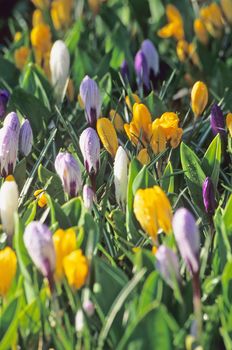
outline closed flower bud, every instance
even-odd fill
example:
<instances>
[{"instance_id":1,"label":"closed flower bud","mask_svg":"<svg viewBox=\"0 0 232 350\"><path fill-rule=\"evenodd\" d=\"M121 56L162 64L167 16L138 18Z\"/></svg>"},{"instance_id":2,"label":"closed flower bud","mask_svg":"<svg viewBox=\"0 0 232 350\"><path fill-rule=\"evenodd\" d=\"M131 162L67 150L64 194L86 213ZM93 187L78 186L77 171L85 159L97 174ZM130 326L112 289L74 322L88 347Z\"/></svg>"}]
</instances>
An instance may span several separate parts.
<instances>
[{"instance_id":1,"label":"closed flower bud","mask_svg":"<svg viewBox=\"0 0 232 350\"><path fill-rule=\"evenodd\" d=\"M114 178L115 190L116 200L118 204L119 205L123 207L121 208L125 208L126 201L127 197L127 193L128 173L128 166L129 160L127 155L124 149L120 146L119 147L116 154L114 164Z\"/></svg>"},{"instance_id":2,"label":"closed flower bud","mask_svg":"<svg viewBox=\"0 0 232 350\"><path fill-rule=\"evenodd\" d=\"M61 180L63 185L64 191L66 193L71 197L75 197L79 191L81 187L82 182L81 177L81 173L80 168L76 160L70 153L66 152L60 152L57 156L55 162L55 169Z\"/></svg>"},{"instance_id":3,"label":"closed flower bud","mask_svg":"<svg viewBox=\"0 0 232 350\"><path fill-rule=\"evenodd\" d=\"M213 215L215 211L216 207L215 194L214 187L212 181L210 177L207 177L204 182L203 184L202 191L204 205L205 209L208 214Z\"/></svg>"},{"instance_id":4,"label":"closed flower bud","mask_svg":"<svg viewBox=\"0 0 232 350\"><path fill-rule=\"evenodd\" d=\"M85 323L84 317L84 313L83 313L82 309L78 309L78 310L75 317L75 328L77 333L81 333L83 331Z\"/></svg>"},{"instance_id":5,"label":"closed flower bud","mask_svg":"<svg viewBox=\"0 0 232 350\"><path fill-rule=\"evenodd\" d=\"M52 84L53 85L56 97L59 102L62 102L63 98L64 98L67 86L68 79L69 77L70 61L70 57L69 52L65 44L62 40L57 40L53 45L51 50L50 57L50 65Z\"/></svg>"},{"instance_id":6,"label":"closed flower bud","mask_svg":"<svg viewBox=\"0 0 232 350\"><path fill-rule=\"evenodd\" d=\"M91 317L94 313L95 307L92 301L88 299L85 301L84 301L83 305L83 309L87 315L87 316Z\"/></svg>"},{"instance_id":7,"label":"closed flower bud","mask_svg":"<svg viewBox=\"0 0 232 350\"><path fill-rule=\"evenodd\" d=\"M128 81L129 79L129 69L128 64L126 60L124 60L121 65L120 70L122 77L124 81Z\"/></svg>"},{"instance_id":8,"label":"closed flower bud","mask_svg":"<svg viewBox=\"0 0 232 350\"><path fill-rule=\"evenodd\" d=\"M231 138L232 136L232 113L228 113L226 117L226 125L230 135Z\"/></svg>"},{"instance_id":9,"label":"closed flower bud","mask_svg":"<svg viewBox=\"0 0 232 350\"><path fill-rule=\"evenodd\" d=\"M30 257L35 265L44 277L48 278L49 283L51 290L53 283L53 273L55 270L56 262L56 258L54 246L52 238L52 234L48 227L44 224L38 221L33 221L26 227L23 238L24 238L24 243Z\"/></svg>"},{"instance_id":10,"label":"closed flower bud","mask_svg":"<svg viewBox=\"0 0 232 350\"><path fill-rule=\"evenodd\" d=\"M221 0L220 2L222 9L227 21L231 24L232 24L232 0Z\"/></svg>"},{"instance_id":11,"label":"closed flower bud","mask_svg":"<svg viewBox=\"0 0 232 350\"><path fill-rule=\"evenodd\" d=\"M0 176L5 177L13 173L16 163L18 148L18 136L15 131L12 131L11 127L6 126L1 129L0 130Z\"/></svg>"},{"instance_id":12,"label":"closed flower bud","mask_svg":"<svg viewBox=\"0 0 232 350\"><path fill-rule=\"evenodd\" d=\"M88 173L96 175L98 171L99 167L100 157L100 143L99 138L96 131L93 128L89 127L83 131L80 137L80 142L79 140L80 147L84 160L85 167Z\"/></svg>"},{"instance_id":13,"label":"closed flower bud","mask_svg":"<svg viewBox=\"0 0 232 350\"><path fill-rule=\"evenodd\" d=\"M95 194L91 186L90 186L86 184L85 184L83 188L83 197L84 205L87 210L91 211L93 207L93 203L95 196Z\"/></svg>"},{"instance_id":14,"label":"closed flower bud","mask_svg":"<svg viewBox=\"0 0 232 350\"><path fill-rule=\"evenodd\" d=\"M161 245L155 254L156 260L156 267L162 277L165 281L170 287L174 288L176 282L174 281L180 281L179 265L177 256L172 250L167 247L163 245Z\"/></svg>"},{"instance_id":15,"label":"closed flower bud","mask_svg":"<svg viewBox=\"0 0 232 350\"><path fill-rule=\"evenodd\" d=\"M63 265L65 274L67 279L70 286L75 288L78 289L82 287L85 283L87 278L89 269L88 268L88 261L86 257L83 254L81 249L77 249L65 257L63 261Z\"/></svg>"},{"instance_id":16,"label":"closed flower bud","mask_svg":"<svg viewBox=\"0 0 232 350\"><path fill-rule=\"evenodd\" d=\"M6 90L0 90L0 118L3 118L5 115L7 105L10 95L8 91Z\"/></svg>"},{"instance_id":17,"label":"closed flower bud","mask_svg":"<svg viewBox=\"0 0 232 350\"><path fill-rule=\"evenodd\" d=\"M214 104L211 109L211 113L210 118L211 129L214 135L220 134L223 136L227 135L226 134L225 127L225 119L222 112L221 108L216 104Z\"/></svg>"},{"instance_id":18,"label":"closed flower bud","mask_svg":"<svg viewBox=\"0 0 232 350\"><path fill-rule=\"evenodd\" d=\"M97 132L102 143L104 147L110 154L113 158L115 157L118 147L118 141L116 132L114 127L110 120L106 118L100 118L97 122Z\"/></svg>"},{"instance_id":19,"label":"closed flower bud","mask_svg":"<svg viewBox=\"0 0 232 350\"><path fill-rule=\"evenodd\" d=\"M159 72L159 56L157 51L155 47L152 42L148 39L144 40L141 46L141 49L144 54L148 65L149 74L151 81Z\"/></svg>"},{"instance_id":20,"label":"closed flower bud","mask_svg":"<svg viewBox=\"0 0 232 350\"><path fill-rule=\"evenodd\" d=\"M95 81L90 78L88 77L90 76L85 76L85 77L82 81L80 87L80 97L84 105L86 119L90 126L95 127L97 119L99 118L101 110L101 98L99 89Z\"/></svg>"},{"instance_id":21,"label":"closed flower bud","mask_svg":"<svg viewBox=\"0 0 232 350\"><path fill-rule=\"evenodd\" d=\"M194 22L194 30L197 38L203 45L207 45L209 40L209 35L206 28L204 24L204 21L199 18L196 18Z\"/></svg>"},{"instance_id":22,"label":"closed flower bud","mask_svg":"<svg viewBox=\"0 0 232 350\"><path fill-rule=\"evenodd\" d=\"M15 133L17 137L19 136L20 128L20 123L17 114L14 112L10 112L6 117L4 121L4 127L8 127Z\"/></svg>"},{"instance_id":23,"label":"closed flower bud","mask_svg":"<svg viewBox=\"0 0 232 350\"><path fill-rule=\"evenodd\" d=\"M191 101L192 109L194 113L195 117L199 117L203 112L208 102L208 90L206 85L202 82L201 81L197 81L194 85L191 92Z\"/></svg>"},{"instance_id":24,"label":"closed flower bud","mask_svg":"<svg viewBox=\"0 0 232 350\"><path fill-rule=\"evenodd\" d=\"M138 88L140 89L144 88L146 93L147 92L150 90L149 73L148 63L145 55L142 50L139 50L136 55L135 57L134 64L135 72L136 72Z\"/></svg>"},{"instance_id":25,"label":"closed flower bud","mask_svg":"<svg viewBox=\"0 0 232 350\"><path fill-rule=\"evenodd\" d=\"M31 126L29 120L26 119L22 125L20 129L19 140L19 149L20 153L24 156L28 156L31 151L33 143L33 134Z\"/></svg>"},{"instance_id":26,"label":"closed flower bud","mask_svg":"<svg viewBox=\"0 0 232 350\"><path fill-rule=\"evenodd\" d=\"M15 253L10 247L6 247L2 250L0 250L0 296L5 296L10 288L13 280L16 274L17 264L17 258Z\"/></svg>"},{"instance_id":27,"label":"closed flower bud","mask_svg":"<svg viewBox=\"0 0 232 350\"><path fill-rule=\"evenodd\" d=\"M173 219L173 229L175 238L181 255L189 270L192 274L196 274L199 270L199 258L200 240L198 228L196 224L195 220L192 214L188 210L184 208L180 208L175 212Z\"/></svg>"},{"instance_id":28,"label":"closed flower bud","mask_svg":"<svg viewBox=\"0 0 232 350\"><path fill-rule=\"evenodd\" d=\"M17 214L18 202L18 196L19 198L18 188L16 183L14 180L13 176L8 176L2 186L0 190L0 209L1 221L3 226L3 230L5 231L7 235L12 236L14 232L14 216L16 212Z\"/></svg>"}]
</instances>

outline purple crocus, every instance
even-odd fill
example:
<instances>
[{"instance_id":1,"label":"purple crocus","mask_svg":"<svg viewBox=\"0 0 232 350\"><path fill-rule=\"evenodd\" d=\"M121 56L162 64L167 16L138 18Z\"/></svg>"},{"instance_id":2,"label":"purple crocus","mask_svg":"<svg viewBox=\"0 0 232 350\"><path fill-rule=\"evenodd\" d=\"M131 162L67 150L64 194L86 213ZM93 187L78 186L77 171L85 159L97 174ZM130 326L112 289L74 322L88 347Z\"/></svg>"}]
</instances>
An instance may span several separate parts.
<instances>
[{"instance_id":1,"label":"purple crocus","mask_svg":"<svg viewBox=\"0 0 232 350\"><path fill-rule=\"evenodd\" d=\"M151 40L147 39L142 42L141 49L144 54L147 61L149 73L149 77L153 84L155 83L155 77L158 75L159 71L159 56L157 51Z\"/></svg>"},{"instance_id":2,"label":"purple crocus","mask_svg":"<svg viewBox=\"0 0 232 350\"><path fill-rule=\"evenodd\" d=\"M19 140L19 149L20 153L24 156L28 156L31 151L33 142L33 134L31 126L29 120L26 119L23 123L20 129Z\"/></svg>"},{"instance_id":3,"label":"purple crocus","mask_svg":"<svg viewBox=\"0 0 232 350\"><path fill-rule=\"evenodd\" d=\"M82 81L80 87L80 96L83 103L84 104L86 120L92 128L96 126L96 122L100 115L101 109L101 99L100 92L98 86L94 80L92 80L89 76L85 76L85 77Z\"/></svg>"},{"instance_id":4,"label":"purple crocus","mask_svg":"<svg viewBox=\"0 0 232 350\"><path fill-rule=\"evenodd\" d=\"M198 228L196 224L195 220L191 212L184 208L180 208L175 212L173 219L173 230L174 234L180 253L190 272L193 276L199 272L199 258L200 240Z\"/></svg>"},{"instance_id":5,"label":"purple crocus","mask_svg":"<svg viewBox=\"0 0 232 350\"><path fill-rule=\"evenodd\" d=\"M9 127L8 126L4 126L0 131L0 174L2 177L6 177L11 174L13 174L16 163L17 158L18 146L18 138L19 140L18 134Z\"/></svg>"},{"instance_id":6,"label":"purple crocus","mask_svg":"<svg viewBox=\"0 0 232 350\"><path fill-rule=\"evenodd\" d=\"M6 109L7 105L10 95L8 91L6 90L0 90L0 118L2 119L4 116L6 112Z\"/></svg>"},{"instance_id":7,"label":"purple crocus","mask_svg":"<svg viewBox=\"0 0 232 350\"><path fill-rule=\"evenodd\" d=\"M206 177L206 178L203 184L202 191L203 199L205 210L208 214L213 215L215 211L216 207L215 195L214 186L210 177Z\"/></svg>"},{"instance_id":8,"label":"purple crocus","mask_svg":"<svg viewBox=\"0 0 232 350\"><path fill-rule=\"evenodd\" d=\"M179 266L178 259L176 255L172 250L167 247L163 245L161 245L158 249L155 256L156 258L156 267L159 272L168 285L173 288L175 285L175 280L178 282L181 278L180 279Z\"/></svg>"},{"instance_id":9,"label":"purple crocus","mask_svg":"<svg viewBox=\"0 0 232 350\"><path fill-rule=\"evenodd\" d=\"M137 82L139 89L142 89L143 88L147 93L150 89L149 74L148 63L146 59L145 55L142 50L139 50L136 55L135 58L134 62L134 66L137 78Z\"/></svg>"},{"instance_id":10,"label":"purple crocus","mask_svg":"<svg viewBox=\"0 0 232 350\"><path fill-rule=\"evenodd\" d=\"M56 258L54 246L51 232L47 226L38 221L33 221L26 227L24 235L24 243L30 257L35 265L40 271L44 277L48 278L49 283L51 290L53 285L53 272L55 271L56 263Z\"/></svg>"},{"instance_id":11,"label":"purple crocus","mask_svg":"<svg viewBox=\"0 0 232 350\"><path fill-rule=\"evenodd\" d=\"M55 162L55 169L61 180L63 185L64 191L66 193L71 197L75 197L80 190L82 184L80 167L77 161L70 153L66 152L60 152L57 156Z\"/></svg>"},{"instance_id":12,"label":"purple crocus","mask_svg":"<svg viewBox=\"0 0 232 350\"><path fill-rule=\"evenodd\" d=\"M123 61L121 65L120 70L122 77L124 81L128 81L129 79L129 69L128 64L126 60L123 60Z\"/></svg>"},{"instance_id":13,"label":"purple crocus","mask_svg":"<svg viewBox=\"0 0 232 350\"><path fill-rule=\"evenodd\" d=\"M93 202L95 197L95 193L92 187L86 184L85 184L83 188L83 199L85 208L89 211L91 211L93 207Z\"/></svg>"},{"instance_id":14,"label":"purple crocus","mask_svg":"<svg viewBox=\"0 0 232 350\"><path fill-rule=\"evenodd\" d=\"M225 124L225 119L222 112L221 108L216 104L214 104L211 109L210 120L211 128L214 135L217 135L218 133L224 137L225 135L226 137Z\"/></svg>"},{"instance_id":15,"label":"purple crocus","mask_svg":"<svg viewBox=\"0 0 232 350\"><path fill-rule=\"evenodd\" d=\"M4 122L3 126L5 127L9 127L14 133L15 131L16 136L19 137L20 127L20 123L17 114L14 112L12 112L8 114L5 119Z\"/></svg>"},{"instance_id":16,"label":"purple crocus","mask_svg":"<svg viewBox=\"0 0 232 350\"><path fill-rule=\"evenodd\" d=\"M99 138L96 131L93 128L89 127L83 131L80 137L80 142L79 140L80 147L84 160L85 167L88 173L91 174L96 175L98 171L99 167L100 157L100 143Z\"/></svg>"}]
</instances>

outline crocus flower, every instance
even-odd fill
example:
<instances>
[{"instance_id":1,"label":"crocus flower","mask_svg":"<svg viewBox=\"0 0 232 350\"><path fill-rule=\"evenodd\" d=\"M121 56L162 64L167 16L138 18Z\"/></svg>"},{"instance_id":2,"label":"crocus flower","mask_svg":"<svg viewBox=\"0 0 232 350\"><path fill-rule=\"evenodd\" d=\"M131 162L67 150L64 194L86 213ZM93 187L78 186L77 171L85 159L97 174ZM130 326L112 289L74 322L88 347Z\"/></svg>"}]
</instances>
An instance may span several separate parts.
<instances>
[{"instance_id":1,"label":"crocus flower","mask_svg":"<svg viewBox=\"0 0 232 350\"><path fill-rule=\"evenodd\" d=\"M8 91L6 90L0 90L0 118L3 118L5 114L7 105L10 95Z\"/></svg>"},{"instance_id":2,"label":"crocus flower","mask_svg":"<svg viewBox=\"0 0 232 350\"><path fill-rule=\"evenodd\" d=\"M222 136L224 137L226 135L225 126L225 119L222 112L221 108L216 104L214 104L211 109L210 119L211 129L214 135L217 135L218 133Z\"/></svg>"},{"instance_id":3,"label":"crocus flower","mask_svg":"<svg viewBox=\"0 0 232 350\"><path fill-rule=\"evenodd\" d=\"M5 247L4 249L0 250L0 296L5 296L10 288L13 280L16 274L17 264L17 258L15 252L9 247Z\"/></svg>"},{"instance_id":4,"label":"crocus flower","mask_svg":"<svg viewBox=\"0 0 232 350\"><path fill-rule=\"evenodd\" d=\"M197 38L203 45L207 45L209 41L209 35L206 28L203 20L199 18L198 18L194 20L194 30Z\"/></svg>"},{"instance_id":5,"label":"crocus flower","mask_svg":"<svg viewBox=\"0 0 232 350\"><path fill-rule=\"evenodd\" d=\"M139 50L136 55L135 57L134 64L135 72L136 72L138 88L141 89L145 88L144 89L146 94L150 89L149 74L149 72L148 63L145 55L142 50Z\"/></svg>"},{"instance_id":6,"label":"crocus flower","mask_svg":"<svg viewBox=\"0 0 232 350\"><path fill-rule=\"evenodd\" d=\"M20 127L20 123L17 114L14 112L10 112L6 117L4 121L4 127L9 127L14 133L15 131L16 137L19 137Z\"/></svg>"},{"instance_id":7,"label":"crocus flower","mask_svg":"<svg viewBox=\"0 0 232 350\"><path fill-rule=\"evenodd\" d=\"M137 154L137 159L139 160L142 165L148 165L150 162L150 157L148 152L146 148L142 148L139 152L138 156Z\"/></svg>"},{"instance_id":8,"label":"crocus flower","mask_svg":"<svg viewBox=\"0 0 232 350\"><path fill-rule=\"evenodd\" d=\"M89 269L88 265L88 261L86 257L83 254L81 249L77 249L65 257L63 261L63 265L65 274L67 279L70 286L75 288L78 289L82 287L85 283L87 278Z\"/></svg>"},{"instance_id":9,"label":"crocus flower","mask_svg":"<svg viewBox=\"0 0 232 350\"><path fill-rule=\"evenodd\" d=\"M100 157L100 141L96 131L93 128L89 127L83 131L80 137L80 142L79 140L80 147L84 160L85 167L88 173L96 175L98 171L99 167Z\"/></svg>"},{"instance_id":10,"label":"crocus flower","mask_svg":"<svg viewBox=\"0 0 232 350\"><path fill-rule=\"evenodd\" d=\"M231 24L232 24L232 0L221 0L220 3L221 6L224 14L226 18L227 21Z\"/></svg>"},{"instance_id":11,"label":"crocus flower","mask_svg":"<svg viewBox=\"0 0 232 350\"><path fill-rule=\"evenodd\" d=\"M192 109L194 113L195 117L199 117L203 112L208 102L208 91L207 87L203 82L199 81L197 81L194 85L191 92L191 103Z\"/></svg>"},{"instance_id":12,"label":"crocus flower","mask_svg":"<svg viewBox=\"0 0 232 350\"><path fill-rule=\"evenodd\" d=\"M61 180L63 185L64 191L66 193L71 197L75 197L79 191L81 187L82 182L81 177L81 173L80 168L76 160L70 153L66 152L60 152L57 156L55 162L55 169Z\"/></svg>"},{"instance_id":13,"label":"crocus flower","mask_svg":"<svg viewBox=\"0 0 232 350\"><path fill-rule=\"evenodd\" d=\"M20 153L24 156L28 156L30 153L32 148L33 142L33 134L31 126L29 120L26 119L23 123L20 129L19 138L19 149Z\"/></svg>"},{"instance_id":14,"label":"crocus flower","mask_svg":"<svg viewBox=\"0 0 232 350\"><path fill-rule=\"evenodd\" d=\"M204 23L209 33L215 38L219 38L222 34L224 25L223 20L222 12L219 5L215 2L213 2L207 6L201 8L200 11L200 16Z\"/></svg>"},{"instance_id":15,"label":"crocus flower","mask_svg":"<svg viewBox=\"0 0 232 350\"><path fill-rule=\"evenodd\" d=\"M6 177L8 175L13 174L13 173L16 163L18 148L18 136L15 131L13 131L10 127L6 126L4 126L0 131L0 174L2 177Z\"/></svg>"},{"instance_id":16,"label":"crocus flower","mask_svg":"<svg viewBox=\"0 0 232 350\"><path fill-rule=\"evenodd\" d=\"M17 213L18 203L18 196L19 198L18 188L16 182L15 183L14 179L11 175L7 177L0 190L0 211L1 219L4 231L10 236L12 236L14 232L14 214Z\"/></svg>"},{"instance_id":17,"label":"crocus flower","mask_svg":"<svg viewBox=\"0 0 232 350\"><path fill-rule=\"evenodd\" d=\"M162 277L169 286L173 288L175 285L175 279L177 282L180 281L179 265L177 256L172 250L167 247L163 245L160 245L155 255L156 259L156 267Z\"/></svg>"},{"instance_id":18,"label":"crocus flower","mask_svg":"<svg viewBox=\"0 0 232 350\"><path fill-rule=\"evenodd\" d=\"M155 47L152 42L148 39L147 39L142 42L141 49L144 54L147 61L149 73L149 77L150 79L153 83L154 85L155 80L155 76L157 76L159 72L159 56L157 51Z\"/></svg>"},{"instance_id":19,"label":"crocus flower","mask_svg":"<svg viewBox=\"0 0 232 350\"><path fill-rule=\"evenodd\" d=\"M116 154L118 147L118 141L116 132L114 127L112 123L109 119L105 118L99 118L97 122L97 127L96 125L98 135L104 147L110 155L114 158Z\"/></svg>"},{"instance_id":20,"label":"crocus flower","mask_svg":"<svg viewBox=\"0 0 232 350\"><path fill-rule=\"evenodd\" d=\"M85 323L84 314L81 308L80 307L77 311L75 318L75 329L77 333L81 333L83 331Z\"/></svg>"},{"instance_id":21,"label":"crocus flower","mask_svg":"<svg viewBox=\"0 0 232 350\"><path fill-rule=\"evenodd\" d=\"M28 60L30 53L30 49L26 46L21 46L21 47L15 50L14 55L14 59L16 67L20 70L23 70L24 67L28 61Z\"/></svg>"},{"instance_id":22,"label":"crocus flower","mask_svg":"<svg viewBox=\"0 0 232 350\"><path fill-rule=\"evenodd\" d=\"M179 208L174 215L172 224L173 226L173 230L176 241L181 255L190 272L194 275L194 274L198 273L199 269L199 258L200 240L198 228L196 224L195 220L191 212L184 208Z\"/></svg>"},{"instance_id":23,"label":"crocus flower","mask_svg":"<svg viewBox=\"0 0 232 350\"><path fill-rule=\"evenodd\" d=\"M62 40L57 40L53 45L51 50L50 57L50 65L52 84L53 85L56 97L60 103L62 101L65 95L65 91L67 87L68 77L69 77L70 61L70 57L69 52L66 45L65 44Z\"/></svg>"},{"instance_id":24,"label":"crocus flower","mask_svg":"<svg viewBox=\"0 0 232 350\"><path fill-rule=\"evenodd\" d=\"M231 138L232 136L232 113L228 113L226 117L226 125L230 135Z\"/></svg>"},{"instance_id":25,"label":"crocus flower","mask_svg":"<svg viewBox=\"0 0 232 350\"><path fill-rule=\"evenodd\" d=\"M89 318L90 317L94 314L95 307L92 301L88 299L84 301L83 304L83 309Z\"/></svg>"},{"instance_id":26,"label":"crocus flower","mask_svg":"<svg viewBox=\"0 0 232 350\"><path fill-rule=\"evenodd\" d=\"M167 25L166 25L158 31L158 35L162 38L168 38L173 37L177 40L181 40L184 39L184 30L183 19L179 11L174 5L170 4L169 3L166 7L166 15L168 23Z\"/></svg>"},{"instance_id":27,"label":"crocus flower","mask_svg":"<svg viewBox=\"0 0 232 350\"><path fill-rule=\"evenodd\" d=\"M120 114L115 111L117 110L111 109L109 114L111 122L112 122L114 127L115 127L116 131L121 133L124 132L124 122Z\"/></svg>"},{"instance_id":28,"label":"crocus flower","mask_svg":"<svg viewBox=\"0 0 232 350\"><path fill-rule=\"evenodd\" d=\"M95 193L92 187L86 184L85 184L83 188L83 197L84 205L87 210L91 211L93 206L93 202L95 197Z\"/></svg>"},{"instance_id":29,"label":"crocus flower","mask_svg":"<svg viewBox=\"0 0 232 350\"><path fill-rule=\"evenodd\" d=\"M46 206L48 201L47 202L47 198L46 193L44 189L39 189L34 192L34 196L35 196L37 200L38 206L42 208Z\"/></svg>"},{"instance_id":30,"label":"crocus flower","mask_svg":"<svg viewBox=\"0 0 232 350\"><path fill-rule=\"evenodd\" d=\"M32 221L26 228L24 234L23 239L24 237L24 243L30 257L35 265L44 277L48 278L51 290L53 285L53 273L55 270L56 262L56 258L54 246L52 238L52 234L48 227L44 224L38 221Z\"/></svg>"},{"instance_id":31,"label":"crocus flower","mask_svg":"<svg viewBox=\"0 0 232 350\"><path fill-rule=\"evenodd\" d=\"M216 207L215 194L214 187L212 181L210 177L207 177L203 183L202 192L203 196L203 200L205 209L208 214L213 215L215 211Z\"/></svg>"},{"instance_id":32,"label":"crocus flower","mask_svg":"<svg viewBox=\"0 0 232 350\"><path fill-rule=\"evenodd\" d=\"M124 81L128 81L129 79L129 69L128 64L126 60L124 60L121 65L120 70L122 77Z\"/></svg>"},{"instance_id":33,"label":"crocus flower","mask_svg":"<svg viewBox=\"0 0 232 350\"><path fill-rule=\"evenodd\" d=\"M171 222L172 220L172 209L169 201L166 195L162 189L158 186L151 187L153 188L140 189L135 193L134 202L134 211L136 218L139 222L142 228L155 240L157 236L158 230L161 229L167 234L171 232L172 226Z\"/></svg>"},{"instance_id":34,"label":"crocus flower","mask_svg":"<svg viewBox=\"0 0 232 350\"><path fill-rule=\"evenodd\" d=\"M95 127L97 119L99 118L101 110L101 98L99 89L95 81L90 78L89 76L85 76L85 77L82 81L80 87L80 96L84 106L86 119L90 126Z\"/></svg>"},{"instance_id":35,"label":"crocus flower","mask_svg":"<svg viewBox=\"0 0 232 350\"><path fill-rule=\"evenodd\" d=\"M125 207L127 196L127 192L128 172L128 166L129 160L127 155L124 149L120 146L119 146L118 150L117 150L114 162L114 178L115 190L116 200L118 204L119 205L123 207L121 208L125 208Z\"/></svg>"}]
</instances>

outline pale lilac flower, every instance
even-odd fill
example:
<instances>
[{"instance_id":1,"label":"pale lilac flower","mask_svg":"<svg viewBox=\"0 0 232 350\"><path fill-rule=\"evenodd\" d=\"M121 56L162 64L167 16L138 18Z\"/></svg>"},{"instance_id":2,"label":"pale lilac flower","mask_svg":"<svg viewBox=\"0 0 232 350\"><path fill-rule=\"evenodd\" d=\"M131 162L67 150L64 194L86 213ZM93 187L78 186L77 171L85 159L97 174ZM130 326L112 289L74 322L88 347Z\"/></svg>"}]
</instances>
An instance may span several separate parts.
<instances>
[{"instance_id":1,"label":"pale lilac flower","mask_svg":"<svg viewBox=\"0 0 232 350\"><path fill-rule=\"evenodd\" d=\"M167 247L163 245L160 245L158 249L155 256L156 258L156 267L159 272L164 280L170 287L174 288L175 284L175 279L177 282L181 280L180 279L179 266L178 259L176 255L172 250Z\"/></svg>"},{"instance_id":2,"label":"pale lilac flower","mask_svg":"<svg viewBox=\"0 0 232 350\"><path fill-rule=\"evenodd\" d=\"M20 127L20 123L17 114L14 112L12 112L8 114L5 119L4 122L3 126L5 127L9 127L14 133L15 131L16 137L19 137Z\"/></svg>"},{"instance_id":3,"label":"pale lilac flower","mask_svg":"<svg viewBox=\"0 0 232 350\"><path fill-rule=\"evenodd\" d=\"M20 153L24 156L28 156L31 151L33 143L33 134L31 126L29 120L26 119L22 125L20 129L19 140L19 149Z\"/></svg>"},{"instance_id":4,"label":"pale lilac flower","mask_svg":"<svg viewBox=\"0 0 232 350\"><path fill-rule=\"evenodd\" d=\"M159 72L159 56L157 51L151 40L147 39L145 40L144 40L141 46L141 49L145 56L147 61L149 73L150 77L151 77L152 73L155 77Z\"/></svg>"},{"instance_id":5,"label":"pale lilac flower","mask_svg":"<svg viewBox=\"0 0 232 350\"><path fill-rule=\"evenodd\" d=\"M16 130L15 132L10 126L4 126L0 131L0 176L5 177L13 173L16 164L18 148L19 136L19 132L18 134Z\"/></svg>"},{"instance_id":6,"label":"pale lilac flower","mask_svg":"<svg viewBox=\"0 0 232 350\"><path fill-rule=\"evenodd\" d=\"M86 119L90 126L95 127L97 119L99 118L101 110L101 98L99 89L97 83L88 76L85 76L81 83L80 88L80 96L83 103L84 104L85 112Z\"/></svg>"},{"instance_id":7,"label":"pale lilac flower","mask_svg":"<svg viewBox=\"0 0 232 350\"><path fill-rule=\"evenodd\" d=\"M80 137L80 142L79 140L80 147L84 160L85 167L88 173L96 175L98 171L99 167L100 157L100 141L96 131L93 128L89 127L83 131Z\"/></svg>"},{"instance_id":8,"label":"pale lilac flower","mask_svg":"<svg viewBox=\"0 0 232 350\"><path fill-rule=\"evenodd\" d=\"M83 197L84 205L87 210L91 211L93 207L93 203L95 196L95 194L91 186L90 186L86 184L85 184L83 188Z\"/></svg>"},{"instance_id":9,"label":"pale lilac flower","mask_svg":"<svg viewBox=\"0 0 232 350\"><path fill-rule=\"evenodd\" d=\"M135 72L136 72L138 88L141 89L145 89L146 92L150 90L149 72L148 65L146 58L142 50L139 50L136 55L135 58L134 62Z\"/></svg>"}]
</instances>

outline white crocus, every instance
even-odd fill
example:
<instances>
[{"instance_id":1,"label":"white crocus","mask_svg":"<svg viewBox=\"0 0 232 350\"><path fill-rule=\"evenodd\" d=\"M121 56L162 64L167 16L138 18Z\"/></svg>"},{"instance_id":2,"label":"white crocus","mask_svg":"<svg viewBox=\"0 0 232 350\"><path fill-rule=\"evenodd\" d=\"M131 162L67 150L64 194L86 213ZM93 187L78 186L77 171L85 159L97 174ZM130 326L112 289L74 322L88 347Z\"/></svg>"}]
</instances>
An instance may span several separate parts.
<instances>
[{"instance_id":1,"label":"white crocus","mask_svg":"<svg viewBox=\"0 0 232 350\"><path fill-rule=\"evenodd\" d=\"M0 210L1 220L3 227L3 229L7 235L12 236L14 232L14 214L17 213L18 203L18 196L19 198L18 188L16 182L15 183L14 179L11 175L7 177L0 190Z\"/></svg>"},{"instance_id":2,"label":"white crocus","mask_svg":"<svg viewBox=\"0 0 232 350\"><path fill-rule=\"evenodd\" d=\"M126 201L127 195L128 172L128 166L129 160L127 155L124 149L123 149L120 145L115 156L114 169L114 174L115 194L117 203L123 208L125 208Z\"/></svg>"},{"instance_id":3,"label":"white crocus","mask_svg":"<svg viewBox=\"0 0 232 350\"><path fill-rule=\"evenodd\" d=\"M63 98L64 98L67 86L68 79L69 77L70 61L70 57L69 52L66 45L65 44L62 40L57 40L53 45L51 50L50 57L50 65L52 84L54 88L56 98L58 102L62 102Z\"/></svg>"}]
</instances>

